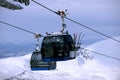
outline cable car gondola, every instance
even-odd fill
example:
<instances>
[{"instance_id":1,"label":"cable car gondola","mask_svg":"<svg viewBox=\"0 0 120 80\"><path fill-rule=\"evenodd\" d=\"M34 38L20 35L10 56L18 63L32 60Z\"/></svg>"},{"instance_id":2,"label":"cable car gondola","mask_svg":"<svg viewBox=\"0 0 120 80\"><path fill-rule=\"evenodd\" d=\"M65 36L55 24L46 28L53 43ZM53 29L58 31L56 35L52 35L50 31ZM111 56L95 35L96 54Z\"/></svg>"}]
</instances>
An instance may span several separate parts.
<instances>
[{"instance_id":1,"label":"cable car gondola","mask_svg":"<svg viewBox=\"0 0 120 80\"><path fill-rule=\"evenodd\" d=\"M40 51L34 51L31 57L30 63L31 69L32 70L51 70L56 69L56 62L52 61L53 62L44 62L41 57L42 57Z\"/></svg>"},{"instance_id":2,"label":"cable car gondola","mask_svg":"<svg viewBox=\"0 0 120 80\"><path fill-rule=\"evenodd\" d=\"M61 16L62 20L62 25L63 29L59 32L48 34L46 34L48 35L44 37L42 42L41 49L42 57L43 61L47 62L56 61L63 61L73 59L75 59L77 55L76 54L76 50L77 52L78 48L75 43L76 43L75 40L73 40L72 36L67 32L69 31L65 31L66 25L64 22L64 18L66 15L64 11L58 11L57 14L59 14Z\"/></svg>"},{"instance_id":3,"label":"cable car gondola","mask_svg":"<svg viewBox=\"0 0 120 80\"><path fill-rule=\"evenodd\" d=\"M52 34L44 37L43 40L41 47L41 49L42 57L43 61L47 62L54 61L63 61L73 59L75 59L76 55L76 51L75 53L76 49L75 44L73 40L73 39L70 34L66 33L61 33L57 34Z\"/></svg>"}]
</instances>

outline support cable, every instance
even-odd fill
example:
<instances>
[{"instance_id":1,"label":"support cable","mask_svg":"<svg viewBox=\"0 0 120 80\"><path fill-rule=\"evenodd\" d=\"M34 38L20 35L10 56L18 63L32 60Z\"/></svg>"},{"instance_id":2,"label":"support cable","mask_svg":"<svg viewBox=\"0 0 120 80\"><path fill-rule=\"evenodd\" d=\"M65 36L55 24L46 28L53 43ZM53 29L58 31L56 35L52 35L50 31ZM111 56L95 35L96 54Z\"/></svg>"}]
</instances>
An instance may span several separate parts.
<instances>
[{"instance_id":1,"label":"support cable","mask_svg":"<svg viewBox=\"0 0 120 80\"><path fill-rule=\"evenodd\" d=\"M112 56L107 55L94 51L84 48L81 47L80 49L82 49L96 54L110 58L116 60L120 61L120 59L118 58L116 58Z\"/></svg>"},{"instance_id":2,"label":"support cable","mask_svg":"<svg viewBox=\"0 0 120 80\"><path fill-rule=\"evenodd\" d=\"M33 32L22 28L16 26L5 22L4 21L0 21L0 23L2 23L11 27L13 27L20 30L30 33L35 35L37 34Z\"/></svg>"},{"instance_id":3,"label":"support cable","mask_svg":"<svg viewBox=\"0 0 120 80\"><path fill-rule=\"evenodd\" d=\"M110 39L119 43L120 43L120 40L116 39L114 39L114 38L103 33L89 27L78 22L74 20L67 17L65 17L66 19L81 26L90 30L98 34ZM46 9L60 16L58 13L51 9L45 6L38 2L34 0L32 0L32 1L40 6L41 6Z\"/></svg>"},{"instance_id":4,"label":"support cable","mask_svg":"<svg viewBox=\"0 0 120 80\"><path fill-rule=\"evenodd\" d=\"M57 14L55 11L45 6L34 0L30 0L37 4L41 6L50 11L56 14Z\"/></svg>"},{"instance_id":5,"label":"support cable","mask_svg":"<svg viewBox=\"0 0 120 80\"><path fill-rule=\"evenodd\" d=\"M39 40L40 37L45 37L43 35L35 33L29 30L24 29L14 25L7 23L3 21L0 21L0 23L2 23L11 27L24 31L34 35L37 40L36 43L36 49L34 50L40 51Z\"/></svg>"}]
</instances>

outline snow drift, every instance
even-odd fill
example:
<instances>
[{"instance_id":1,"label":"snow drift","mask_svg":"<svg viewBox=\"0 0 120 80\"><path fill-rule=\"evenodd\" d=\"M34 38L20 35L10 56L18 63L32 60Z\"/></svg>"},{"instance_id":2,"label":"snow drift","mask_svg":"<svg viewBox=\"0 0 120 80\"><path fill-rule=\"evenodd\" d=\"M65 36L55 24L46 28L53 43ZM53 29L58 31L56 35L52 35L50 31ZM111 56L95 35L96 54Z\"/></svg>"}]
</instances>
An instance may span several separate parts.
<instances>
[{"instance_id":1,"label":"snow drift","mask_svg":"<svg viewBox=\"0 0 120 80\"><path fill-rule=\"evenodd\" d=\"M12 57L4 59L0 59L0 67L1 65L0 72L0 80L120 80L120 76L119 78L120 72L120 67L118 67L120 62L120 61L118 61L104 57L102 57L98 55L92 54L94 57L94 59L92 60L85 60L79 57L73 60L57 62L57 68L56 70L44 71L31 71L29 65L30 67L29 63L31 54L27 55L19 57ZM119 56L119 50L120 46L119 43L116 43L111 40L105 40L100 42L99 42L92 45L88 47L88 49L96 51L104 54L113 56L118 58ZM120 38L120 37L118 38L119 40ZM110 63L113 62L115 63Z\"/></svg>"}]
</instances>

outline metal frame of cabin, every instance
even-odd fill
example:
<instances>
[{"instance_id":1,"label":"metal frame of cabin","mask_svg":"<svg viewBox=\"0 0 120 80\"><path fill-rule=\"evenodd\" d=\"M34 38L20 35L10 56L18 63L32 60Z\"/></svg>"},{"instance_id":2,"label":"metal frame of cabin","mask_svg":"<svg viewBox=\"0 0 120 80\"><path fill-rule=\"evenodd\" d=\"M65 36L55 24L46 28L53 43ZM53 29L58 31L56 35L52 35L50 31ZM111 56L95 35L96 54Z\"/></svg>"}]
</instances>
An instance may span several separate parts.
<instances>
[{"instance_id":1,"label":"metal frame of cabin","mask_svg":"<svg viewBox=\"0 0 120 80\"><path fill-rule=\"evenodd\" d=\"M20 10L24 8L22 6L18 4L14 4L6 0L0 0L0 6L8 9L15 10Z\"/></svg>"}]
</instances>

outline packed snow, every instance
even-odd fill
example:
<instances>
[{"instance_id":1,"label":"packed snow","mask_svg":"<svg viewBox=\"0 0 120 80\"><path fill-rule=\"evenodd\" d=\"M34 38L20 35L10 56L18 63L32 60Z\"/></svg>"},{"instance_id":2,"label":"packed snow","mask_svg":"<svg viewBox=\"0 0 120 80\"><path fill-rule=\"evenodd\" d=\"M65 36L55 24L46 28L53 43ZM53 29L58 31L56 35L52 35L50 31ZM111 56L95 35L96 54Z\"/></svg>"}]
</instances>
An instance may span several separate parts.
<instances>
[{"instance_id":1,"label":"packed snow","mask_svg":"<svg viewBox=\"0 0 120 80\"><path fill-rule=\"evenodd\" d=\"M17 57L13 57L2 59L0 59L0 80L120 80L120 61L115 60L104 57L102 57L96 54L91 54L95 57L91 60L87 60L83 59L79 56L75 59L73 60L57 62L57 69L53 70L45 71L31 71L30 69L30 65L29 63L31 54L28 54L28 55ZM94 44L88 47L88 49L96 51L107 55L111 55L111 56L119 58L119 51L120 47L119 43L114 42L114 41L108 39ZM120 39L120 37L116 38L119 39Z\"/></svg>"}]
</instances>

